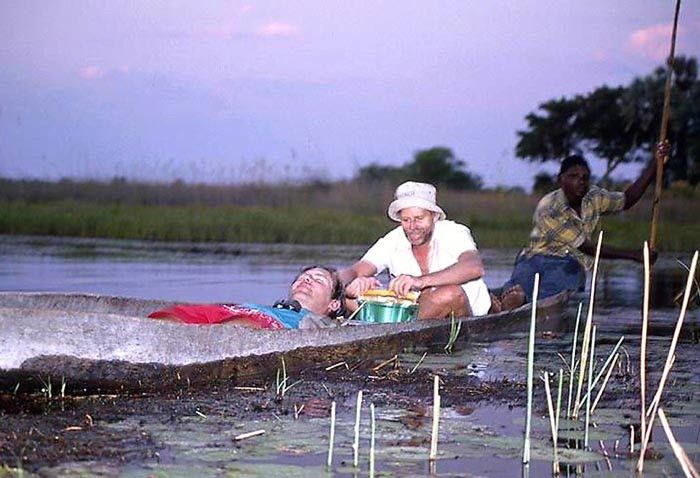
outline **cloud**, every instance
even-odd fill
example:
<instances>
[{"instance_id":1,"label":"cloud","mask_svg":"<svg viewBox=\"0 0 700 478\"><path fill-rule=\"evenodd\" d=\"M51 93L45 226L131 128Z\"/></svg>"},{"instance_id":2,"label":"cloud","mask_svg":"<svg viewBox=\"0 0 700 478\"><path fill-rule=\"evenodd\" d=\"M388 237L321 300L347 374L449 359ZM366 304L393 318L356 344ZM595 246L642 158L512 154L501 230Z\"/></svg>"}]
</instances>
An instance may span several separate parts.
<instances>
[{"instance_id":1,"label":"cloud","mask_svg":"<svg viewBox=\"0 0 700 478\"><path fill-rule=\"evenodd\" d=\"M232 38L236 32L235 23L233 21L213 27L205 28L204 33L208 36L222 40L228 40Z\"/></svg>"},{"instance_id":2,"label":"cloud","mask_svg":"<svg viewBox=\"0 0 700 478\"><path fill-rule=\"evenodd\" d=\"M637 55L642 57L659 61L665 60L669 53L672 28L672 24L659 24L634 31L628 38L627 43L627 48ZM682 28L679 26L678 37L682 35Z\"/></svg>"},{"instance_id":3,"label":"cloud","mask_svg":"<svg viewBox=\"0 0 700 478\"><path fill-rule=\"evenodd\" d=\"M282 22L271 22L261 26L255 30L255 35L266 37L289 37L298 35L300 33L300 29L294 24Z\"/></svg>"},{"instance_id":4,"label":"cloud","mask_svg":"<svg viewBox=\"0 0 700 478\"><path fill-rule=\"evenodd\" d=\"M93 80L99 80L105 77L106 71L102 67L95 65L89 65L83 67L79 69L78 73L81 78L92 81Z\"/></svg>"},{"instance_id":5,"label":"cloud","mask_svg":"<svg viewBox=\"0 0 700 478\"><path fill-rule=\"evenodd\" d=\"M226 17L230 17L230 19L218 25L204 29L204 34L207 36L222 40L230 40L237 34L239 34L240 24L243 18L245 17L253 11L253 7L249 4L245 4L224 15Z\"/></svg>"}]
</instances>

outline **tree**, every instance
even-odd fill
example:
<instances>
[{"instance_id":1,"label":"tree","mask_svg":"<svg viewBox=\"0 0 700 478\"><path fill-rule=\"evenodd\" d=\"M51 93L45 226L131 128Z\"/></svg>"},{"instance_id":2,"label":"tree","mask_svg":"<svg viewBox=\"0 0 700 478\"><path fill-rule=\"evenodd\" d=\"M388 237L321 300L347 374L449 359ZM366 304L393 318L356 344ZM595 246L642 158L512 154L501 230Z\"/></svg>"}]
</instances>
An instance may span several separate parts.
<instances>
[{"instance_id":1,"label":"tree","mask_svg":"<svg viewBox=\"0 0 700 478\"><path fill-rule=\"evenodd\" d=\"M700 80L698 76L698 64L695 58L680 57L675 60L674 65L675 102L671 103L674 107L669 129L673 134L675 153L669 163L669 174L672 180L686 180L693 184L700 182Z\"/></svg>"},{"instance_id":2,"label":"tree","mask_svg":"<svg viewBox=\"0 0 700 478\"><path fill-rule=\"evenodd\" d=\"M542 103L538 108L543 114L530 113L525 117L528 124L528 130L516 132L520 138L516 146L516 156L532 162L544 162L561 159L573 153L581 153L580 146L581 139L577 131L576 120L581 108L582 97L578 97L571 99L563 98Z\"/></svg>"},{"instance_id":3,"label":"tree","mask_svg":"<svg viewBox=\"0 0 700 478\"><path fill-rule=\"evenodd\" d=\"M604 86L597 89L584 98L581 104L581 110L577 120L577 126L580 132L585 151L592 153L606 162L606 169L601 179L602 183L608 185L610 173L621 164L649 159L644 150L649 150L650 146L643 141L645 136L642 131L631 122L625 120L624 111L624 87L612 88Z\"/></svg>"},{"instance_id":4,"label":"tree","mask_svg":"<svg viewBox=\"0 0 700 478\"><path fill-rule=\"evenodd\" d=\"M651 74L634 80L627 86L612 88L605 86L597 88L587 95L548 101L539 105L538 111L526 115L527 129L518 132L519 139L516 148L516 156L532 162L560 161L569 154L580 153L607 162L602 180L607 181L610 175L620 164L650 160L659 134L663 105L666 69L660 66ZM670 160L666 170L670 181L686 180L692 184L700 183L700 84L698 80L697 61L693 58L677 57L674 62L672 82L671 113L668 128L668 137L673 147Z\"/></svg>"},{"instance_id":5,"label":"tree","mask_svg":"<svg viewBox=\"0 0 700 478\"><path fill-rule=\"evenodd\" d=\"M539 195L543 195L552 191L556 188L556 181L555 176L545 172L538 172L534 177L533 188L533 192Z\"/></svg>"},{"instance_id":6,"label":"tree","mask_svg":"<svg viewBox=\"0 0 700 478\"><path fill-rule=\"evenodd\" d=\"M464 161L455 157L451 149L443 147L434 147L429 149L417 151L414 156L413 162L406 165L406 169L412 179L427 182L434 184L447 186L448 188L460 190L480 190L483 184L481 179L478 175L470 174L464 170L466 165Z\"/></svg>"},{"instance_id":7,"label":"tree","mask_svg":"<svg viewBox=\"0 0 700 478\"><path fill-rule=\"evenodd\" d=\"M463 160L456 158L453 152L448 148L438 146L428 149L415 151L413 161L399 167L385 166L373 163L360 169L356 178L357 180L367 182L379 182L384 181L394 183L399 183L409 179L426 182L458 190L478 190L482 188L483 183L480 177L465 170L466 164Z\"/></svg>"},{"instance_id":8,"label":"tree","mask_svg":"<svg viewBox=\"0 0 700 478\"><path fill-rule=\"evenodd\" d=\"M383 166L376 163L371 163L370 165L360 168L357 177L357 179L363 182L380 182L384 181L395 182L400 182L409 176L405 166L401 167Z\"/></svg>"},{"instance_id":9,"label":"tree","mask_svg":"<svg viewBox=\"0 0 700 478\"><path fill-rule=\"evenodd\" d=\"M698 78L697 59L681 57L674 59L670 113L667 136L673 147L670 160L666 168L669 181L685 180L695 184L700 180L700 82ZM666 76L666 68L659 67L650 75L636 79L632 83L625 91L624 100L625 119L632 129L636 132L643 147L647 152L647 157L651 157L651 152L658 138L663 107Z\"/></svg>"}]
</instances>

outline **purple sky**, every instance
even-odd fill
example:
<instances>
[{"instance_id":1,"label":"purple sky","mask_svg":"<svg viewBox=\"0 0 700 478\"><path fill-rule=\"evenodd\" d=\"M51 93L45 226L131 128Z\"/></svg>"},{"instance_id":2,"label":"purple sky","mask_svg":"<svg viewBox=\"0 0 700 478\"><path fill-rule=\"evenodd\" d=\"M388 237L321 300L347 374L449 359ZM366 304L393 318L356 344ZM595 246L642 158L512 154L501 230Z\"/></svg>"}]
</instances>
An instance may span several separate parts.
<instances>
[{"instance_id":1,"label":"purple sky","mask_svg":"<svg viewBox=\"0 0 700 478\"><path fill-rule=\"evenodd\" d=\"M516 131L525 127L524 117L546 99L586 93L599 86L626 84L662 64L668 52L674 2L666 0L510 1L302 1L286 2L164 1L0 0L0 176L55 179L63 177L108 178L118 175L132 179L225 182L306 178L343 179L370 163L399 166L411 160L416 150L439 145L448 147L489 185L529 186L540 167L515 159ZM686 0L681 9L677 54L700 57L700 2ZM629 177L638 169L629 167L618 176Z\"/></svg>"}]
</instances>

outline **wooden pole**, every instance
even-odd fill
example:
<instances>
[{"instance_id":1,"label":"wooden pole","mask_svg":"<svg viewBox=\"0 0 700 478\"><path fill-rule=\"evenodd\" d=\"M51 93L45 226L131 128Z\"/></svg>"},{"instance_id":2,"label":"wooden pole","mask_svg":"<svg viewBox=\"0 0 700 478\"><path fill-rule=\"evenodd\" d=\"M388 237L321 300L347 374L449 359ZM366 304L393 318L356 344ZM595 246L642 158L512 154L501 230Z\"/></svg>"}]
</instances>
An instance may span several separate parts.
<instances>
[{"instance_id":1,"label":"wooden pole","mask_svg":"<svg viewBox=\"0 0 700 478\"><path fill-rule=\"evenodd\" d=\"M671 80L673 71L675 51L675 46L678 20L680 8L681 0L676 0L674 19L673 25L670 51L667 66L667 72L665 86L663 110L659 138L659 142L664 142L667 138L667 127L670 111ZM652 205L652 214L649 247L654 250L656 244L657 226L660 200L662 189L663 166L667 159L667 155L656 157L656 177L654 197Z\"/></svg>"}]
</instances>

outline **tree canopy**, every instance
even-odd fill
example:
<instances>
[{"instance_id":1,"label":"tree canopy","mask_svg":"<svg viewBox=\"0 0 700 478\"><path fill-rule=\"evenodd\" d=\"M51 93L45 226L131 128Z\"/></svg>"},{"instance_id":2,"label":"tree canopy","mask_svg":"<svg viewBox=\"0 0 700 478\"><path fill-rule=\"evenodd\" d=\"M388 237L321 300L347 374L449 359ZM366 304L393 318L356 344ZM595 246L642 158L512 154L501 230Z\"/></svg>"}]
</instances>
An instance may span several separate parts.
<instances>
[{"instance_id":1,"label":"tree canopy","mask_svg":"<svg viewBox=\"0 0 700 478\"><path fill-rule=\"evenodd\" d=\"M411 180L427 182L452 189L461 190L478 190L482 188L483 182L479 176L466 171L466 163L455 156L451 149L445 147L438 146L427 149L415 151L414 160L399 167L383 166L374 163L359 169L357 179L364 181L390 181L396 183Z\"/></svg>"},{"instance_id":2,"label":"tree canopy","mask_svg":"<svg viewBox=\"0 0 700 478\"><path fill-rule=\"evenodd\" d=\"M658 140L663 104L666 71L665 67L658 67L650 75L634 79L628 86L612 87L602 86L585 95L549 100L539 105L538 109L526 116L527 128L517 132L519 138L516 148L516 156L531 162L560 161L567 156L574 153L605 161L605 172L601 180L605 181L620 164L647 161L653 157L654 146ZM671 112L668 127L668 138L672 145L671 156L666 171L670 181L684 180L694 185L700 181L700 85L696 58L677 57L674 62L672 81Z\"/></svg>"}]
</instances>

